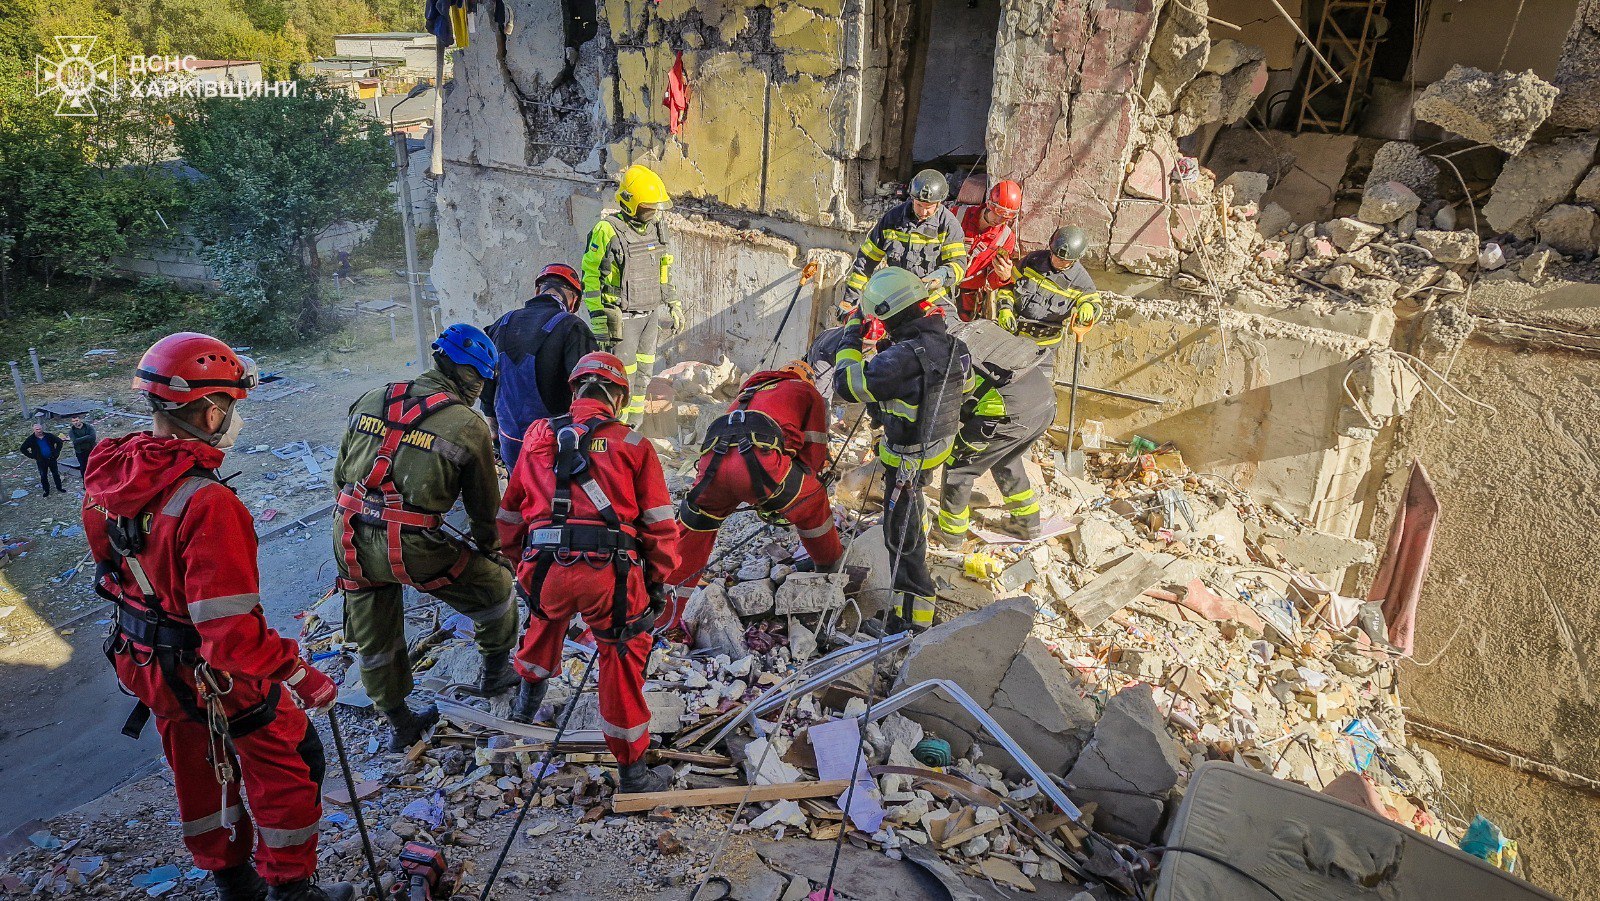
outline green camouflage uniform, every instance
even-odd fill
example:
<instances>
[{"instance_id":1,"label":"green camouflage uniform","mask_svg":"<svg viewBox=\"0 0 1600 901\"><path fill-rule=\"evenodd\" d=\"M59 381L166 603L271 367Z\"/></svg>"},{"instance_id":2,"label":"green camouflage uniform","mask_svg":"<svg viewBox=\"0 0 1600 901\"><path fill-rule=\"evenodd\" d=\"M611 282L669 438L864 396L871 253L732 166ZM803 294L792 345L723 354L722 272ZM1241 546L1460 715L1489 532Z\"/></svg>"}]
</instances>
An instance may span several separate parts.
<instances>
[{"instance_id":1,"label":"green camouflage uniform","mask_svg":"<svg viewBox=\"0 0 1600 901\"><path fill-rule=\"evenodd\" d=\"M494 521L501 498L488 425L464 403L439 408L420 421L417 441L403 441L395 454L392 476L409 509L444 515L460 496L470 521L470 534L480 550L493 554L500 549ZM363 576L375 586L345 591L345 633L359 645L362 685L381 711L399 706L414 686L404 635L403 587L390 566L386 531L382 526L354 521L354 542ZM509 651L517 635L517 611L510 572L483 554L473 553L460 577L430 593L475 621L478 649L485 655ZM354 402L334 470L337 487L360 483L372 470L381 441L386 388L378 388ZM462 544L439 531L408 531L401 536L403 566L416 582L425 582L449 571L461 554ZM414 382L407 396L421 398L444 390L461 400L459 387L436 369L430 369ZM344 517L335 516L334 546L341 576L348 577L343 547Z\"/></svg>"}]
</instances>

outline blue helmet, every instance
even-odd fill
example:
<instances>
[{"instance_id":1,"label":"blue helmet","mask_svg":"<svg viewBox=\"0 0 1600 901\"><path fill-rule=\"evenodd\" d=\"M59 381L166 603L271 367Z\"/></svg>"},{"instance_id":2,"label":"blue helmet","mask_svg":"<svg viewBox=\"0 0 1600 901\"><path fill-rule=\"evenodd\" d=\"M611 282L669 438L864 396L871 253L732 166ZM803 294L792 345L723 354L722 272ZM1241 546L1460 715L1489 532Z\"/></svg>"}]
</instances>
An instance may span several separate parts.
<instances>
[{"instance_id":1,"label":"blue helmet","mask_svg":"<svg viewBox=\"0 0 1600 901\"><path fill-rule=\"evenodd\" d=\"M484 331L472 325L464 323L456 323L447 327L432 344L432 349L453 362L471 367L486 379L494 378L498 353L494 344Z\"/></svg>"}]
</instances>

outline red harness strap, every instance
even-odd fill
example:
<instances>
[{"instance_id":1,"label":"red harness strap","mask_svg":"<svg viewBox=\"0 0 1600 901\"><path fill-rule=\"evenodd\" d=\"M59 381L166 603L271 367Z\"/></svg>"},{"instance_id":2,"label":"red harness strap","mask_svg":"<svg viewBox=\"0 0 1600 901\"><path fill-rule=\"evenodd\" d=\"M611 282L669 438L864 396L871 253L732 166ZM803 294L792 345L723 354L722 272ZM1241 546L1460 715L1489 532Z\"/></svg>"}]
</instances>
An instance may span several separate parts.
<instances>
[{"instance_id":1,"label":"red harness strap","mask_svg":"<svg viewBox=\"0 0 1600 901\"><path fill-rule=\"evenodd\" d=\"M338 495L337 502L342 518L341 544L348 576L337 579L340 590L356 590L375 586L360 567L354 540L354 528L358 517L368 523L381 522L386 530L388 558L395 580L429 593L458 578L470 562L472 552L463 545L457 559L446 572L425 582L417 582L404 566L401 539L403 529L439 529L444 521L441 514L408 510L392 476L394 455L408 433L419 426L422 420L438 409L459 402L448 393L440 392L420 398L406 397L411 383L395 383L388 387L384 417L385 429L373 467L360 483L347 486Z\"/></svg>"}]
</instances>

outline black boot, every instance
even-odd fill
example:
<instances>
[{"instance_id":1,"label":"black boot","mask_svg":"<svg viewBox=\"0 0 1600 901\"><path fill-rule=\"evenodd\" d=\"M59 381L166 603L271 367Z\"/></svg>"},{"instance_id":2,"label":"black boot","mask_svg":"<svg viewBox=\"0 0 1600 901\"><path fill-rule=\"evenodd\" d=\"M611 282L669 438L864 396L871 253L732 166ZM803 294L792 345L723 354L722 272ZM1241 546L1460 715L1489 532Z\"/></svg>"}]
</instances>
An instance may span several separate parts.
<instances>
[{"instance_id":1,"label":"black boot","mask_svg":"<svg viewBox=\"0 0 1600 901\"><path fill-rule=\"evenodd\" d=\"M962 548L966 540L965 534L957 534L946 531L940 528L930 529L930 535L938 545L948 550L956 551Z\"/></svg>"},{"instance_id":2,"label":"black boot","mask_svg":"<svg viewBox=\"0 0 1600 901\"><path fill-rule=\"evenodd\" d=\"M483 656L479 687L480 694L484 697L496 697L504 693L522 681L511 665L510 650Z\"/></svg>"},{"instance_id":3,"label":"black boot","mask_svg":"<svg viewBox=\"0 0 1600 901\"><path fill-rule=\"evenodd\" d=\"M633 763L620 766L619 771L620 779L619 792L630 794L666 791L671 787L671 781L650 769L643 758Z\"/></svg>"},{"instance_id":4,"label":"black boot","mask_svg":"<svg viewBox=\"0 0 1600 901\"><path fill-rule=\"evenodd\" d=\"M1037 540L1042 535L1042 530L1039 513L1034 513L1021 516L1005 515L995 525L997 530L1007 535L1025 541Z\"/></svg>"},{"instance_id":5,"label":"black boot","mask_svg":"<svg viewBox=\"0 0 1600 901\"><path fill-rule=\"evenodd\" d=\"M271 887L268 897L271 901L352 901L355 895L354 887L348 882L317 884L308 879L304 879Z\"/></svg>"},{"instance_id":6,"label":"black boot","mask_svg":"<svg viewBox=\"0 0 1600 901\"><path fill-rule=\"evenodd\" d=\"M438 710L432 704L420 711L413 711L405 703L397 707L383 712L393 730L388 749L392 753L403 752L422 738L423 734L439 720Z\"/></svg>"},{"instance_id":7,"label":"black boot","mask_svg":"<svg viewBox=\"0 0 1600 901\"><path fill-rule=\"evenodd\" d=\"M537 682L523 681L511 708L510 719L517 722L532 724L544 700L548 687L548 679Z\"/></svg>"},{"instance_id":8,"label":"black boot","mask_svg":"<svg viewBox=\"0 0 1600 901\"><path fill-rule=\"evenodd\" d=\"M266 901L268 894L268 884L249 863L213 872L213 878L217 886L217 896L220 901Z\"/></svg>"}]
</instances>

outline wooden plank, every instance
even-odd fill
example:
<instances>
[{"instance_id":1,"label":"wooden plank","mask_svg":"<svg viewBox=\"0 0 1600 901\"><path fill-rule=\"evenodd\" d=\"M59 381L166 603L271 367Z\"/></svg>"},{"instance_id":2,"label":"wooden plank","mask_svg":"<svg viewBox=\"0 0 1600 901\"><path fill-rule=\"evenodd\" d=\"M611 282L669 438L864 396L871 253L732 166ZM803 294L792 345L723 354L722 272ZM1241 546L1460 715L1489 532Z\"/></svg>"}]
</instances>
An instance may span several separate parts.
<instances>
[{"instance_id":1,"label":"wooden plank","mask_svg":"<svg viewBox=\"0 0 1600 901\"><path fill-rule=\"evenodd\" d=\"M614 795L612 808L615 813L627 813L653 809L657 807L698 807L735 805L746 800L752 802L786 800L837 796L842 794L849 788L849 780L820 781L750 786L730 786L707 789L696 789Z\"/></svg>"},{"instance_id":2,"label":"wooden plank","mask_svg":"<svg viewBox=\"0 0 1600 901\"><path fill-rule=\"evenodd\" d=\"M1138 598L1148 589L1159 586L1164 576L1164 565L1140 551L1134 551L1095 579L1065 598L1065 603L1081 623L1089 629L1097 628Z\"/></svg>"},{"instance_id":3,"label":"wooden plank","mask_svg":"<svg viewBox=\"0 0 1600 901\"><path fill-rule=\"evenodd\" d=\"M1009 815L1001 814L997 819L982 823L949 835L940 842L940 849L944 850L963 844L972 839L1004 826L1009 820Z\"/></svg>"}]
</instances>

